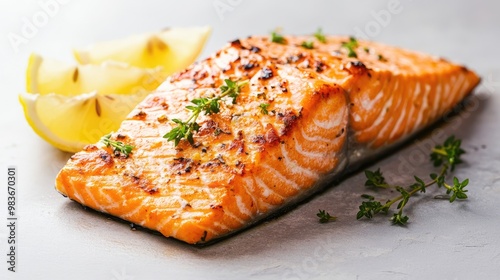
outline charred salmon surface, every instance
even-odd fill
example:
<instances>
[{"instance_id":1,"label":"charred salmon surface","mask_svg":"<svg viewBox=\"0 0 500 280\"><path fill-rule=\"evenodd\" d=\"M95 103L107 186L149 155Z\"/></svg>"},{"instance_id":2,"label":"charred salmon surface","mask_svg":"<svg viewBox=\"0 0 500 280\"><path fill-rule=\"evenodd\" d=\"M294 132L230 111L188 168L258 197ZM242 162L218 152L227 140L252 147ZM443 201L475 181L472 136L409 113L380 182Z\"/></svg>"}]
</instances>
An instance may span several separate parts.
<instances>
[{"instance_id":1,"label":"charred salmon surface","mask_svg":"<svg viewBox=\"0 0 500 280\"><path fill-rule=\"evenodd\" d=\"M351 51L344 46L351 38L328 36L324 44L310 36L285 36L284 44L274 43L269 38L256 36L233 41L211 56L170 77L157 91L151 94L131 112L111 138L135 147L127 157L100 143L90 145L72 156L56 178L56 189L62 194L83 205L191 244L199 244L212 241L242 229L315 193L370 156L376 155L403 141L436 121L466 97L479 82L479 77L467 68L433 56L369 41L358 40ZM247 81L234 104L230 98L222 100L218 114L199 115L199 129L193 136L193 144L182 139L177 146L163 136L176 126L172 119L187 120L191 113L186 109L192 99L216 96L227 78L232 81ZM304 41L314 41L312 49L301 46Z\"/></svg>"}]
</instances>

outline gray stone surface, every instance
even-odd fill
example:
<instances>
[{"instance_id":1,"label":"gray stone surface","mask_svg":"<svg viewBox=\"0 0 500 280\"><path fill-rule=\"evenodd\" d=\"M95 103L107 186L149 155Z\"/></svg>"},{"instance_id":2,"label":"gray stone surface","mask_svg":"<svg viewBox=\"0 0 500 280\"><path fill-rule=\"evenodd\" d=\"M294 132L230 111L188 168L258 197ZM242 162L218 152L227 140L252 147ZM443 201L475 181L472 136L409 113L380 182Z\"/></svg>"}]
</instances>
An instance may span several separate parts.
<instances>
[{"instance_id":1,"label":"gray stone surface","mask_svg":"<svg viewBox=\"0 0 500 280\"><path fill-rule=\"evenodd\" d=\"M500 2L496 1L283 1L218 0L214 1L72 1L63 5L15 51L8 39L10 33L21 35L24 17L30 20L43 10L38 1L1 1L0 6L0 75L2 83L0 157L0 212L6 224L6 170L8 165L17 165L19 177L18 212L18 273L7 272L7 227L0 226L0 279L9 279L277 279L498 279L500 271L500 149L498 145L500 113L500 49ZM441 56L465 64L479 73L484 80L466 110L429 130L416 140L370 166L395 173L394 180L402 182L411 178L410 174L425 176L433 169L423 155L418 142L433 141L433 133L455 134L463 139L466 161L454 174L461 178L470 177L469 200L453 204L432 198L435 193L418 197L408 211L411 221L407 227L391 226L386 218L380 217L372 221L355 221L360 194L365 192L363 174L354 174L283 216L256 226L229 239L206 248L197 248L143 231L132 231L127 224L113 221L102 215L85 210L56 193L53 187L56 174L70 156L53 148L35 135L24 119L16 94L24 90L24 73L29 52L35 51L49 57L69 60L71 47L169 26L210 24L215 29L203 55L207 55L231 39L252 34L265 34L280 25L286 33L304 34L314 32L319 25L329 34L353 34L360 28L372 39ZM339 217L336 223L318 224L315 214L320 207ZM227 8L218 13L215 7ZM388 6L399 2L395 9Z\"/></svg>"}]
</instances>

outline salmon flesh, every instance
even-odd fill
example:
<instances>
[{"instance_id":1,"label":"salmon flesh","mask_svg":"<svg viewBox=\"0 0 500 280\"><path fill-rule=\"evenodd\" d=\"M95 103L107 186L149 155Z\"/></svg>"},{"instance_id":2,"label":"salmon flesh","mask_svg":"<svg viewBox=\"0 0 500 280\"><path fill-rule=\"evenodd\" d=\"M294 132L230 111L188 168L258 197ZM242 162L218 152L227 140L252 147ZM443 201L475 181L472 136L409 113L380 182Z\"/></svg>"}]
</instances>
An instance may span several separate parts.
<instances>
[{"instance_id":1,"label":"salmon flesh","mask_svg":"<svg viewBox=\"0 0 500 280\"><path fill-rule=\"evenodd\" d=\"M191 244L205 243L229 235L304 199L368 158L377 155L403 141L436 121L466 97L479 82L479 76L466 68L437 57L369 41L356 41L351 50L347 47L348 37L328 36L324 44L311 36L286 36L284 44L274 43L269 38L256 36L233 41L208 58L171 77L132 111L111 138L133 146L133 152L127 157L100 143L88 146L72 156L56 178L56 189L62 194L83 205ZM200 114L198 132L194 133L193 145L182 139L177 146L163 136L177 125L171 119L187 120L191 112L186 109L192 99L217 96L226 78L235 81L248 80L233 105L230 98L221 100L220 113L208 115ZM312 49L301 46L304 41L313 41Z\"/></svg>"}]
</instances>

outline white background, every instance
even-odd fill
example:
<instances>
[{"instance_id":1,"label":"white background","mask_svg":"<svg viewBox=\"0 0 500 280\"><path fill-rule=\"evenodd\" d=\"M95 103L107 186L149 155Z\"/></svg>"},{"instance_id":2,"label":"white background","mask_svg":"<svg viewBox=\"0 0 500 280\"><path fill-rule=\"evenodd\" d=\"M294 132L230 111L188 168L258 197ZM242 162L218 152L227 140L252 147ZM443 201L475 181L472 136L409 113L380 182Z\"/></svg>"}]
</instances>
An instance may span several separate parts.
<instances>
[{"instance_id":1,"label":"white background","mask_svg":"<svg viewBox=\"0 0 500 280\"><path fill-rule=\"evenodd\" d=\"M13 33L22 36L23 18L31 22L34 15L44 11L41 4L50 0L34 1L0 1L0 66L1 88L0 115L0 217L6 224L6 167L14 164L18 169L18 270L15 274L7 271L7 227L0 225L0 279L7 279L248 279L497 279L500 272L500 177L499 172L500 68L500 1L399 1L398 12L386 17L390 0L368 1L280 1L248 0L126 1L68 0L25 42L15 47L9 40ZM198 248L143 231L131 231L127 224L113 221L102 215L86 210L64 198L54 190L54 178L69 156L51 147L35 134L24 119L17 95L24 90L27 59L31 51L60 60L71 60L71 48L170 26L189 26L210 24L214 31L201 57L207 56L229 40L253 34L266 34L277 27L283 27L285 33L310 34L320 26L329 34L354 34L357 29L364 30L371 39L437 55L465 64L482 75L483 81L467 110L420 135L417 141L429 140L432 131L440 130L462 137L466 151L465 162L454 174L461 178L470 177L469 201L450 204L446 201L431 199L438 192L418 197L408 211L412 222L405 228L391 226L384 216L369 222L355 220L360 193L365 192L363 174L355 174L278 219L266 222L207 248ZM429 163L414 161L420 146L413 142L373 165L395 172L408 165L412 174L398 173L399 184L414 174L424 176L433 170ZM318 208L326 209L340 218L335 223L319 224L315 216Z\"/></svg>"}]
</instances>

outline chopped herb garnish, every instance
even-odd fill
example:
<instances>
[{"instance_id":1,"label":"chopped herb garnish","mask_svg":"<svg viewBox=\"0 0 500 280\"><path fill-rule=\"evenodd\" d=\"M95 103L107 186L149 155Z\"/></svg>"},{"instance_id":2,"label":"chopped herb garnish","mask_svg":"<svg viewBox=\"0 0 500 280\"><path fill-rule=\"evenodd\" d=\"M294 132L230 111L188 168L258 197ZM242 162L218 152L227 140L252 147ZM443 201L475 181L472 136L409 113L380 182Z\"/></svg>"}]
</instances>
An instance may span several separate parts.
<instances>
[{"instance_id":1,"label":"chopped herb garnish","mask_svg":"<svg viewBox=\"0 0 500 280\"><path fill-rule=\"evenodd\" d=\"M317 214L316 214L319 219L319 222L322 223L326 223L332 221L334 221L338 218L333 216L332 216L327 212L324 210L322 210L320 209Z\"/></svg>"},{"instance_id":2,"label":"chopped herb garnish","mask_svg":"<svg viewBox=\"0 0 500 280\"><path fill-rule=\"evenodd\" d=\"M350 37L349 40L349 42L346 42L342 43L341 47L345 48L348 52L348 57L352 57L357 58L357 54L354 49L357 47L358 47L358 43L356 39L354 37Z\"/></svg>"},{"instance_id":3,"label":"chopped herb garnish","mask_svg":"<svg viewBox=\"0 0 500 280\"><path fill-rule=\"evenodd\" d=\"M268 108L270 104L266 103L263 103L259 105L259 107L261 111L261 113L267 115L268 113Z\"/></svg>"},{"instance_id":4,"label":"chopped herb garnish","mask_svg":"<svg viewBox=\"0 0 500 280\"><path fill-rule=\"evenodd\" d=\"M318 28L318 29L314 34L315 38L319 40L320 42L325 43L326 43L326 38L322 31L322 28Z\"/></svg>"},{"instance_id":5,"label":"chopped herb garnish","mask_svg":"<svg viewBox=\"0 0 500 280\"><path fill-rule=\"evenodd\" d=\"M130 156L129 155L135 147L131 145L124 144L123 142L114 140L111 139L111 132L110 134L103 136L99 141L106 145L106 147L113 147L113 151L116 153L120 153L124 155L126 157Z\"/></svg>"},{"instance_id":6,"label":"chopped herb garnish","mask_svg":"<svg viewBox=\"0 0 500 280\"><path fill-rule=\"evenodd\" d=\"M197 98L190 101L195 105L189 105L184 107L193 113L185 122L179 119L171 119L177 126L164 135L163 137L168 139L168 141L174 141L174 145L177 146L182 139L186 139L191 145L194 145L193 133L199 130L200 126L196 121L201 112L203 112L208 115L219 113L220 109L220 105L219 101L225 97L231 97L234 105L241 90L249 81L237 81L235 82L225 78L225 85L220 86L220 93L218 96L211 98Z\"/></svg>"},{"instance_id":7,"label":"chopped herb garnish","mask_svg":"<svg viewBox=\"0 0 500 280\"><path fill-rule=\"evenodd\" d=\"M307 49L312 49L314 48L313 41L304 41L303 43L302 41L301 47L303 47Z\"/></svg>"},{"instance_id":8,"label":"chopped herb garnish","mask_svg":"<svg viewBox=\"0 0 500 280\"><path fill-rule=\"evenodd\" d=\"M276 30L271 33L271 41L275 43L284 44L286 43L286 40L283 35L282 35Z\"/></svg>"}]
</instances>

